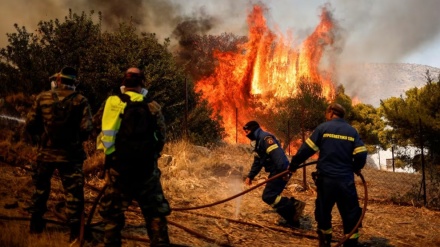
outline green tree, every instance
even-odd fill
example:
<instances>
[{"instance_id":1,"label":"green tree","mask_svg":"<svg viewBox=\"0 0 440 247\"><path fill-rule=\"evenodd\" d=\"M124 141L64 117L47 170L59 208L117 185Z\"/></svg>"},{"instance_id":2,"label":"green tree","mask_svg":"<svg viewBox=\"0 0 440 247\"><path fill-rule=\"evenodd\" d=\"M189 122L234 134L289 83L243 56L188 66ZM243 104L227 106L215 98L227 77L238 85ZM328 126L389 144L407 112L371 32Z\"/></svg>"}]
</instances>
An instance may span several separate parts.
<instances>
[{"instance_id":1,"label":"green tree","mask_svg":"<svg viewBox=\"0 0 440 247\"><path fill-rule=\"evenodd\" d=\"M376 148L376 145L378 145L383 149L388 149L387 135L385 132L385 122L381 118L379 111L371 105L359 103L352 107L350 122L353 127L356 128L365 144L368 145L369 152L374 152Z\"/></svg>"},{"instance_id":2,"label":"green tree","mask_svg":"<svg viewBox=\"0 0 440 247\"><path fill-rule=\"evenodd\" d=\"M321 123L326 120L324 114L327 104L327 100L322 94L322 87L320 83L314 82L307 78L300 78L295 95L287 99L280 102L278 106L278 112L275 117L269 118L280 120L273 123L269 126L276 126L277 133L276 134L284 140L284 148L294 140L300 139L304 142L306 135L312 131Z\"/></svg>"},{"instance_id":3,"label":"green tree","mask_svg":"<svg viewBox=\"0 0 440 247\"><path fill-rule=\"evenodd\" d=\"M353 106L352 107L352 100L349 96L345 94L345 89L343 85L339 85L336 89L335 97L334 101L344 107L346 111L345 119L350 122L351 120L351 114Z\"/></svg>"},{"instance_id":4,"label":"green tree","mask_svg":"<svg viewBox=\"0 0 440 247\"><path fill-rule=\"evenodd\" d=\"M88 15L84 13L76 14L69 11L69 15L62 20L39 21L36 34L28 33L25 27L20 28L15 24L17 32L8 35L9 45L0 50L0 77L4 81L0 88L2 95L22 92L29 96L50 88L49 76L57 72L64 66L73 66L78 70L80 83L77 88L88 98L94 111L100 107L108 96L119 92L119 88L123 73L128 67L139 67L145 71L147 84L149 91L148 96L153 98L162 105L170 136L177 138L183 137L182 123L184 119L183 112L189 112L192 120L197 120L189 123L188 128L195 132L209 128L214 139L221 135L221 129L215 121L209 118L209 109L199 100L199 96L195 93L193 83L187 80L183 69L176 62L175 58L169 50L169 39L165 40L163 44L159 43L155 35L150 33L138 33L132 22L120 23L119 28L112 32L101 30L101 13L98 17L99 21L96 25L93 11ZM206 134L193 134L200 137L209 138ZM202 140L198 137L198 142L208 142L213 140Z\"/></svg>"},{"instance_id":5,"label":"green tree","mask_svg":"<svg viewBox=\"0 0 440 247\"><path fill-rule=\"evenodd\" d=\"M76 68L81 68L82 57L88 54L89 49L98 43L96 40L100 32L100 26L93 23L92 18L93 12L88 16L84 12L80 15L74 14L70 11L69 16L65 18L64 23L58 20L42 21L39 22L36 34L28 33L25 27L20 27L15 23L16 33L7 34L9 43L10 44L0 50L1 72L7 80L3 82L7 85L5 93L14 93L23 92L28 95L37 93L50 87L48 80L49 76L57 72L64 66L72 66Z\"/></svg>"},{"instance_id":6,"label":"green tree","mask_svg":"<svg viewBox=\"0 0 440 247\"><path fill-rule=\"evenodd\" d=\"M439 157L440 153L440 117L439 113L440 103L440 83L433 80L427 71L427 82L425 86L420 88L412 88L405 92L405 97L393 97L381 102L381 108L388 125L392 128L391 135L392 140L399 146L404 146L408 145L420 147L423 143L424 148L427 148L433 158Z\"/></svg>"},{"instance_id":7,"label":"green tree","mask_svg":"<svg viewBox=\"0 0 440 247\"><path fill-rule=\"evenodd\" d=\"M365 144L367 145L367 148L370 153L375 152L378 144L382 148L387 149L389 141L388 138L389 134L385 129L385 122L382 120L380 111L372 106L360 103L355 105L353 105L352 99L347 95L345 93L345 89L343 85L339 85L336 90L335 102L340 104L346 109L346 113L345 117L346 121L356 128Z\"/></svg>"}]
</instances>

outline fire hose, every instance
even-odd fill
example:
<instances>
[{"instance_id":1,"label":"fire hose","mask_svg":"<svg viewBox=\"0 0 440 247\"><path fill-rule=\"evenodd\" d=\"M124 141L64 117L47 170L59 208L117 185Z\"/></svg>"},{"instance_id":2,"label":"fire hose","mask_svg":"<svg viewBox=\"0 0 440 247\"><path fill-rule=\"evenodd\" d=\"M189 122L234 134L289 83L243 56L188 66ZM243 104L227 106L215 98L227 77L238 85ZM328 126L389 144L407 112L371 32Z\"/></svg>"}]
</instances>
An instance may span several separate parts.
<instances>
[{"instance_id":1,"label":"fire hose","mask_svg":"<svg viewBox=\"0 0 440 247\"><path fill-rule=\"evenodd\" d=\"M366 182L364 177L360 171L356 174L361 178L363 184L364 190L364 204L363 206L361 215L358 221L354 227L349 234L346 234L343 239L341 239L335 247L336 247L340 246L354 234L354 232L356 232L358 228L361 224L366 212L368 201L368 194Z\"/></svg>"},{"instance_id":2,"label":"fire hose","mask_svg":"<svg viewBox=\"0 0 440 247\"><path fill-rule=\"evenodd\" d=\"M182 208L172 208L173 211L186 211L204 208L209 207L223 203L236 198L249 192L265 184L270 181L286 175L291 171L287 170L280 173L240 193L222 200L212 203L204 205L192 207ZM350 233L345 235L335 246L336 247L340 246L348 239L353 235L360 225L364 217L367 208L368 194L366 182L363 175L360 172L356 174L361 178L364 188L364 204L361 215L357 223ZM93 225L98 225L95 223L92 224L92 219L97 206L106 188L106 184L99 192L98 196L95 199L86 224L82 223L80 241L80 245L82 246L84 242L83 235L84 228L89 228ZM299 168L318 163L316 160L311 162L305 163L299 166ZM58 223L57 221L53 223Z\"/></svg>"},{"instance_id":3,"label":"fire hose","mask_svg":"<svg viewBox=\"0 0 440 247\"><path fill-rule=\"evenodd\" d=\"M183 211L199 209L209 207L223 203L229 201L247 193L265 184L278 178L282 177L291 173L291 171L287 170L286 170L256 185L242 192L235 195L219 201L209 204L199 206L183 208L172 208L173 211ZM312 161L299 166L298 169L309 165L315 164L318 162L316 161Z\"/></svg>"},{"instance_id":4,"label":"fire hose","mask_svg":"<svg viewBox=\"0 0 440 247\"><path fill-rule=\"evenodd\" d=\"M267 183L268 182L284 176L289 174L292 171L286 170L250 188L233 196L227 198L213 203L198 206L182 208L172 208L173 211L186 211L199 209L214 206L229 201L245 194ZM353 235L360 225L364 217L367 207L368 196L366 182L362 174L359 171L358 175L361 179L364 187L364 204L361 215L357 223L350 233L345 235L343 239L339 241L335 247L341 246L351 235ZM92 207L92 211L90 212L86 227L90 227L91 221L98 202L99 202L100 198L103 194L104 189L105 191L105 185L95 200L94 204ZM298 169L317 163L317 161L313 161L311 162L305 163L299 166Z\"/></svg>"},{"instance_id":5,"label":"fire hose","mask_svg":"<svg viewBox=\"0 0 440 247\"><path fill-rule=\"evenodd\" d=\"M209 204L199 206L183 208L173 208L172 211L185 211L199 209L209 207L223 203L236 198L253 190L267 183L268 182L284 176L291 172L288 170L280 173L254 186L242 192L235 195L219 201ZM366 182L363 175L359 172L358 174L362 181L364 188L364 204L361 215L358 221L355 226L350 233L345 235L343 239L339 241L335 247L341 246L349 237L353 235L360 225L364 217L366 211L368 198L368 193L367 189ZM299 166L298 169L317 163L317 161L313 161L311 162L305 163Z\"/></svg>"}]
</instances>

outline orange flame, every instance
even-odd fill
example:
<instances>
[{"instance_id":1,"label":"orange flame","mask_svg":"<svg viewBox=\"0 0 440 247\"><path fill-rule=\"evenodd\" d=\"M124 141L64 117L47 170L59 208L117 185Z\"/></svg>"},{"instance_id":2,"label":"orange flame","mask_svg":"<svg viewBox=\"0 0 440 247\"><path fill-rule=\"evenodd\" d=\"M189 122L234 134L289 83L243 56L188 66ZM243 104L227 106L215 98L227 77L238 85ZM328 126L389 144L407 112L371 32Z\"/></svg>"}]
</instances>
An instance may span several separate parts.
<instances>
[{"instance_id":1,"label":"orange flame","mask_svg":"<svg viewBox=\"0 0 440 247\"><path fill-rule=\"evenodd\" d=\"M361 103L360 99L356 96L355 96L351 98L352 100L352 106L354 106Z\"/></svg>"},{"instance_id":2,"label":"orange flame","mask_svg":"<svg viewBox=\"0 0 440 247\"><path fill-rule=\"evenodd\" d=\"M329 99L333 97L335 90L331 79L333 75L333 69L323 72L320 65L326 47L333 44L332 30L335 28L330 15L324 7L320 23L309 37L305 39L300 47L293 47L293 38L277 35L268 28L264 14L265 9L259 5L255 5L249 14L247 20L249 28L248 41L240 46L240 52L215 52L214 57L218 60L218 64L213 75L196 82L196 90L203 92L203 98L207 100L216 112L219 112L223 119L223 124L227 134L225 141L233 144L237 138L240 143L248 142L241 128L248 121L255 120L256 111L267 112L275 112L274 104L277 100L286 98L295 95L297 83L300 78L309 78L311 82L321 83L325 97ZM257 105L259 108L251 107L251 103ZM236 126L240 127L237 131Z\"/></svg>"}]
</instances>

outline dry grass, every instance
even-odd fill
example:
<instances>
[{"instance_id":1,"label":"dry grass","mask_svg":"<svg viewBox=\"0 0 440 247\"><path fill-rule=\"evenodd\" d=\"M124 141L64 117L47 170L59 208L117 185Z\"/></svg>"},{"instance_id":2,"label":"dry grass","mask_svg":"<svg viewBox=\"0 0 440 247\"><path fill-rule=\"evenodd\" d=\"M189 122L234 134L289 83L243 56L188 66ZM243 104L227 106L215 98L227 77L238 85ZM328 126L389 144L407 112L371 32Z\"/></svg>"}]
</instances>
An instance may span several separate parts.
<instances>
[{"instance_id":1,"label":"dry grass","mask_svg":"<svg viewBox=\"0 0 440 247\"><path fill-rule=\"evenodd\" d=\"M8 224L4 222L0 222L2 229L0 239L2 246L20 246L35 247L58 246L65 246L66 244L67 236L64 236L64 234L56 231L56 229L50 228L45 232L39 236L40 235L28 235L28 225L19 223L13 224ZM23 237L17 237L21 235Z\"/></svg>"},{"instance_id":2,"label":"dry grass","mask_svg":"<svg viewBox=\"0 0 440 247\"><path fill-rule=\"evenodd\" d=\"M308 190L303 190L303 170L296 172L284 192L285 196L294 196L306 202L305 215L301 220L302 230L292 230L277 225L278 215L261 200L262 186L236 199L215 206L189 211L174 211L168 218L170 222L169 233L173 243L189 246L219 246L223 245L236 246L317 246L314 230L316 226L313 216L315 193L310 175L314 169L313 165L306 168ZM184 141L166 145L159 163L162 173L162 183L165 194L174 209L205 205L224 199L247 189L243 182L253 160L253 155L248 145L226 145L210 149L190 145ZM421 175L413 174L394 173L366 168L363 172L366 179L369 199L361 233L361 241L371 246L385 247L396 246L440 246L440 212L419 206L419 201L410 199L409 195L419 188ZM25 170L5 164L0 164L0 181L0 215L12 217L30 217L24 209L29 201L32 189L29 173ZM51 231L37 238L27 234L28 222L0 220L0 246L66 246L68 229L60 226L52 226ZM89 157L85 164L85 169L88 173L85 191L86 199L86 212L89 212L97 193L91 187L102 188L103 182L94 175L99 170L103 160L102 154L89 152ZM137 208L132 206L127 214L127 226L123 233L146 238L146 232L142 227L143 221ZM54 177L49 205L51 208L63 198L61 183ZM333 220L336 238L341 239L341 221L336 209ZM124 240L124 246L149 246L144 241ZM356 181L362 205L365 197L361 180L357 177ZM261 171L254 184L264 181L268 175ZM50 219L57 219L53 213L49 212L44 216ZM96 222L101 220L96 213L92 221ZM192 233L180 226L192 229ZM40 240L45 245L38 245ZM92 246L89 242L84 246ZM15 203L19 205L11 208Z\"/></svg>"}]
</instances>

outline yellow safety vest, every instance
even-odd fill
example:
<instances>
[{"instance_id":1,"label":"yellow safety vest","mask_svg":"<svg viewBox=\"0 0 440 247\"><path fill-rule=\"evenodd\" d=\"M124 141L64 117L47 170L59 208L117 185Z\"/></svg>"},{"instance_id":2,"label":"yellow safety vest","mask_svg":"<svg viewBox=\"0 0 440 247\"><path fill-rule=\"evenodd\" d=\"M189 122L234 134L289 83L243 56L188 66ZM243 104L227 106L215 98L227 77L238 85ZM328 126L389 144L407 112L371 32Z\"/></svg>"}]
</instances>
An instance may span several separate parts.
<instances>
[{"instance_id":1,"label":"yellow safety vest","mask_svg":"<svg viewBox=\"0 0 440 247\"><path fill-rule=\"evenodd\" d=\"M102 149L106 155L112 154L115 150L114 144L116 135L120 127L121 121L120 114L124 112L126 105L118 96L110 96L106 101L103 113L102 120L102 131L97 138L97 149ZM132 91L128 91L124 93L129 95L131 101L143 101L143 95Z\"/></svg>"}]
</instances>

